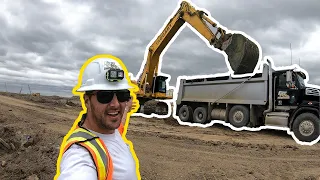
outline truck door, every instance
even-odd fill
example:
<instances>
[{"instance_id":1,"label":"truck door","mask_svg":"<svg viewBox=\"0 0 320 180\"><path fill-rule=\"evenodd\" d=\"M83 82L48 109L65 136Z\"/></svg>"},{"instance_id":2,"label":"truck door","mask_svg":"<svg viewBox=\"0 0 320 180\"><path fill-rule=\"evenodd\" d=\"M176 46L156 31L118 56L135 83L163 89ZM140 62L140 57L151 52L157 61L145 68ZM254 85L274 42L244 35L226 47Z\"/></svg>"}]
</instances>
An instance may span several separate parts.
<instances>
[{"instance_id":1,"label":"truck door","mask_svg":"<svg viewBox=\"0 0 320 180\"><path fill-rule=\"evenodd\" d=\"M286 78L286 72L280 73L276 81L276 103L275 101L276 106L296 106L299 93L296 83L297 83L296 81L297 79L294 74L293 74L292 78L293 82L292 84L287 83Z\"/></svg>"}]
</instances>

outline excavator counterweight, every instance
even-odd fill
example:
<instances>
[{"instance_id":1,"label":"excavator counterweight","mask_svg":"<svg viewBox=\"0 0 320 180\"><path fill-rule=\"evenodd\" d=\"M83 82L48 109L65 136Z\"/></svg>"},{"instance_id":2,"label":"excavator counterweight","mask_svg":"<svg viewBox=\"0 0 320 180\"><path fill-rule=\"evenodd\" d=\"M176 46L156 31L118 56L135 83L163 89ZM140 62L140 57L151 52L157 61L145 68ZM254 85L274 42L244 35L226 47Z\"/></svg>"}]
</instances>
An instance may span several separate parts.
<instances>
[{"instance_id":1,"label":"excavator counterweight","mask_svg":"<svg viewBox=\"0 0 320 180\"><path fill-rule=\"evenodd\" d=\"M225 52L227 56L229 64L235 74L252 73L257 65L259 58L259 50L257 44L256 44L248 38L241 34L233 33L234 34L228 33L209 18L206 12L200 10L196 10L191 4L185 1L182 1L178 10L166 25L159 35L151 45L148 50L146 63L142 72L135 83L139 86L140 90L137 94L140 106L144 109L143 113L148 114L154 113L159 114L167 114L168 109L167 104L158 100L172 99L173 98L166 93L167 89L166 85L167 77L158 75L160 56L162 52L185 22L190 25L200 34L215 48ZM215 33L209 27L213 27L217 29Z\"/></svg>"}]
</instances>

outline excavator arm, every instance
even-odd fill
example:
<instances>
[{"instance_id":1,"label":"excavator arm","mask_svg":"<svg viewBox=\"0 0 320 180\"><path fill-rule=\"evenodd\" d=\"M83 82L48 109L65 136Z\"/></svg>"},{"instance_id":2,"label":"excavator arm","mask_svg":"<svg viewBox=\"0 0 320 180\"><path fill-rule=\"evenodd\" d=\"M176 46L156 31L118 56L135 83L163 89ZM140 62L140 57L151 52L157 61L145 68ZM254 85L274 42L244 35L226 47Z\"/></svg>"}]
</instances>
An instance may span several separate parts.
<instances>
[{"instance_id":1,"label":"excavator arm","mask_svg":"<svg viewBox=\"0 0 320 180\"><path fill-rule=\"evenodd\" d=\"M259 51L257 45L241 34L226 34L226 31L219 27L209 18L207 13L196 9L186 1L182 1L178 10L170 20L160 34L149 48L147 60L141 75L140 76L137 83L140 89L138 95L141 106L147 101L151 99L170 99L165 92L166 89L165 84L166 77L158 76L158 72L160 56L164 49L176 34L181 27L187 22L189 24L206 39L208 40L209 44L220 50L225 52L227 54L229 63L235 74L246 73L254 72L253 71L258 61L259 55ZM211 26L217 29L214 33L209 27ZM165 90L159 90L162 86Z\"/></svg>"},{"instance_id":2,"label":"excavator arm","mask_svg":"<svg viewBox=\"0 0 320 180\"><path fill-rule=\"evenodd\" d=\"M245 37L240 34L225 34L225 30L217 26L217 24L212 21L204 11L197 10L191 5L188 2L184 1L181 4L179 9L176 13L170 20L166 26L161 33L150 47L149 50L145 67L143 72L140 77L138 81L140 88L143 88L146 83L152 86L154 82L154 78L157 74L159 65L159 59L162 52L183 24L186 22L188 23L205 38L209 41L209 44L220 50L225 51L228 56L228 58L230 65L236 74L245 73L249 73L253 71L258 61L259 54L258 47L251 41ZM210 29L208 24L217 29L216 33ZM237 37L232 40L233 37Z\"/></svg>"}]
</instances>

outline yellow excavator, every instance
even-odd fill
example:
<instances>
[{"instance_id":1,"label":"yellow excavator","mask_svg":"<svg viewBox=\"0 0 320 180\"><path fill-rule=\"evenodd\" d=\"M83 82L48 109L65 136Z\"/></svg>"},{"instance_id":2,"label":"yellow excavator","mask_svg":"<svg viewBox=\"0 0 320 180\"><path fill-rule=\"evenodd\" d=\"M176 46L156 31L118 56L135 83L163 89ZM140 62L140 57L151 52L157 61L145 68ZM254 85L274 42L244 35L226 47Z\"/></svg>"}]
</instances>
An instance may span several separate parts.
<instances>
[{"instance_id":1,"label":"yellow excavator","mask_svg":"<svg viewBox=\"0 0 320 180\"><path fill-rule=\"evenodd\" d=\"M191 4L185 1L182 1L178 10L168 23L161 33L149 48L146 63L142 72L137 81L133 80L131 81L138 86L140 90L137 94L137 98L139 101L140 107L138 111L147 114L156 113L154 114L166 115L170 107L164 102L158 100L165 100L172 99L172 95L167 95L167 90L166 81L169 77L158 75L158 73L160 56L162 52L180 28L185 22L189 23L192 27L208 40L211 45L227 54L229 63L235 74L251 73L255 68L259 59L259 50L256 44L241 34L226 34L226 31L219 27L213 21L208 18L208 14L203 11L195 9ZM212 32L209 26L216 28L216 32Z\"/></svg>"}]
</instances>

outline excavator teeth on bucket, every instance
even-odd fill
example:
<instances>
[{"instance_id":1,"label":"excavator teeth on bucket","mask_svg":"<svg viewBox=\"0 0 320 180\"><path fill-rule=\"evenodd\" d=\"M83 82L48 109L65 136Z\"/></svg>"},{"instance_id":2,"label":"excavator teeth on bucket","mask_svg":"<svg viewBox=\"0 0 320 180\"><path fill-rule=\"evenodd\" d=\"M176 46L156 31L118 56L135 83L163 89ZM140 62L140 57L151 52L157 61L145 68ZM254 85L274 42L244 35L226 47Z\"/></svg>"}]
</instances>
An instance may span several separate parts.
<instances>
[{"instance_id":1,"label":"excavator teeth on bucket","mask_svg":"<svg viewBox=\"0 0 320 180\"><path fill-rule=\"evenodd\" d=\"M222 50L227 54L230 65L235 74L241 74L252 73L258 63L259 57L259 49L257 45L252 41L246 37L244 35L235 33L235 34L230 35L229 33L230 38L222 44Z\"/></svg>"}]
</instances>

